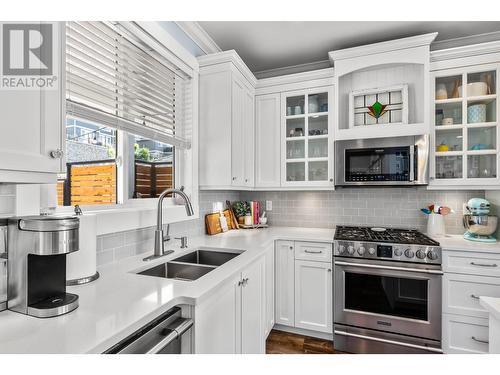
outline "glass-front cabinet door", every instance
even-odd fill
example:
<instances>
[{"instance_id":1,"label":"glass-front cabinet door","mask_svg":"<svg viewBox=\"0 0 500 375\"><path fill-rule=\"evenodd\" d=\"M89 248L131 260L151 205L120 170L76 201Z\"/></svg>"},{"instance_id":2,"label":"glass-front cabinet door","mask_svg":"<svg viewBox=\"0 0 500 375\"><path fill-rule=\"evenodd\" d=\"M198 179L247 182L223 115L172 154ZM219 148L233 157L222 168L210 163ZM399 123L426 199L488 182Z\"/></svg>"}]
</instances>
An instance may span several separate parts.
<instances>
[{"instance_id":1,"label":"glass-front cabinet door","mask_svg":"<svg viewBox=\"0 0 500 375\"><path fill-rule=\"evenodd\" d=\"M322 87L321 88L309 89L301 91L286 92L282 94L282 174L282 186L308 186L312 187L333 186L333 150L332 127L332 87Z\"/></svg>"},{"instance_id":2,"label":"glass-front cabinet door","mask_svg":"<svg viewBox=\"0 0 500 375\"><path fill-rule=\"evenodd\" d=\"M500 183L499 172L500 153L499 148L500 138L497 113L499 108L498 91L498 65L482 65L463 69L456 69L440 71L433 74L433 116L432 120L433 128L431 146L431 165L430 183L434 185L468 185L472 186L493 185Z\"/></svg>"}]
</instances>

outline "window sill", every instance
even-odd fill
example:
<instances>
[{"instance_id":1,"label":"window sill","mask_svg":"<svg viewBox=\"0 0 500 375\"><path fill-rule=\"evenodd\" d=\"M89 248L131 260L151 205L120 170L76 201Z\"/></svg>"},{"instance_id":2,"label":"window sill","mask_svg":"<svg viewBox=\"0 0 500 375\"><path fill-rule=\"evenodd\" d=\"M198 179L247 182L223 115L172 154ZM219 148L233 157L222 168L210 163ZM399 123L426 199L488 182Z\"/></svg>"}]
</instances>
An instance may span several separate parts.
<instances>
[{"instance_id":1,"label":"window sill","mask_svg":"<svg viewBox=\"0 0 500 375\"><path fill-rule=\"evenodd\" d=\"M97 220L97 227L96 235L101 235L144 228L148 227L155 226L157 222L157 199L147 199L147 201L100 207L92 206L83 206L81 207L84 214L95 215ZM185 221L199 219L198 208L195 204L194 206L195 215L188 217L183 205L175 205L171 202L165 201L163 211L163 224ZM74 214L74 207L59 207L55 213L58 214Z\"/></svg>"}]
</instances>

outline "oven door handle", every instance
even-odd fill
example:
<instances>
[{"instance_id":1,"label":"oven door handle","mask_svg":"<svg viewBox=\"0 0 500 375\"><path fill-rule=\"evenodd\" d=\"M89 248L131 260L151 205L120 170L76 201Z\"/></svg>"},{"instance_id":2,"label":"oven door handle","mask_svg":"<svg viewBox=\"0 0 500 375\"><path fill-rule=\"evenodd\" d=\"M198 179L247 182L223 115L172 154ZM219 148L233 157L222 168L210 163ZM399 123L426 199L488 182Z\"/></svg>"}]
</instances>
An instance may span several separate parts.
<instances>
[{"instance_id":1,"label":"oven door handle","mask_svg":"<svg viewBox=\"0 0 500 375\"><path fill-rule=\"evenodd\" d=\"M157 354L164 348L169 345L175 340L179 338L189 329L193 326L193 320L191 319L181 318L176 326L170 326L171 331L161 340L152 347L147 350L144 354Z\"/></svg>"},{"instance_id":2,"label":"oven door handle","mask_svg":"<svg viewBox=\"0 0 500 375\"><path fill-rule=\"evenodd\" d=\"M407 343L391 340L363 335L346 332L344 331L334 330L334 334L344 336L358 338L373 341L389 344L422 350L441 354L443 353L442 349L413 344Z\"/></svg>"},{"instance_id":3,"label":"oven door handle","mask_svg":"<svg viewBox=\"0 0 500 375\"><path fill-rule=\"evenodd\" d=\"M365 264L339 261L335 261L334 264L341 266L350 266L366 268L377 269L381 269L397 271L415 272L420 273L438 275L443 275L443 271L438 270L434 270L414 268L410 268L390 266L380 265Z\"/></svg>"}]
</instances>

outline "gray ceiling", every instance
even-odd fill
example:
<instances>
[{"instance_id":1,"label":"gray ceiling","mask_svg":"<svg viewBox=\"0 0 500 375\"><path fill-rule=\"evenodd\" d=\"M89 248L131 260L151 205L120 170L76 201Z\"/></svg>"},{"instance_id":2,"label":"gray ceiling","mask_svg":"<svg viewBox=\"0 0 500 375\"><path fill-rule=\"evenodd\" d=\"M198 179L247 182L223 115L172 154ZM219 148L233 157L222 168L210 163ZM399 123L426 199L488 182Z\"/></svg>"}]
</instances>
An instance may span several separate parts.
<instances>
[{"instance_id":1,"label":"gray ceiling","mask_svg":"<svg viewBox=\"0 0 500 375\"><path fill-rule=\"evenodd\" d=\"M388 22L376 21L342 21L320 22L316 21L302 22L268 22L258 21L244 22L207 21L199 23L218 45L223 50L235 49L252 71L256 72L301 64L305 64L328 59L327 53L333 50L426 33L439 31L437 41L466 37L474 35L500 31L500 22L411 21L407 22L393 21ZM462 44L468 44L466 40L456 42Z\"/></svg>"}]
</instances>

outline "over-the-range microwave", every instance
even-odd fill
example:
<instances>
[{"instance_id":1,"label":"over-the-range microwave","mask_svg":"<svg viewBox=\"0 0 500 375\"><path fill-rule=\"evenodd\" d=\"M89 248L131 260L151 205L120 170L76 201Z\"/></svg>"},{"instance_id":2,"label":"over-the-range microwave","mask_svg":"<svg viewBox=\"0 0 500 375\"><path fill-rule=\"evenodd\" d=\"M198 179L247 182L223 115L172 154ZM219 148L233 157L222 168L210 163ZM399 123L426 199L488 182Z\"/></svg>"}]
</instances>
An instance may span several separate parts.
<instances>
[{"instance_id":1,"label":"over-the-range microwave","mask_svg":"<svg viewBox=\"0 0 500 375\"><path fill-rule=\"evenodd\" d=\"M428 164L429 146L428 135L366 139L358 140L341 140L335 142L335 155L336 159L335 178L335 186L384 185L392 186L397 185L426 185L428 181Z\"/></svg>"}]
</instances>

